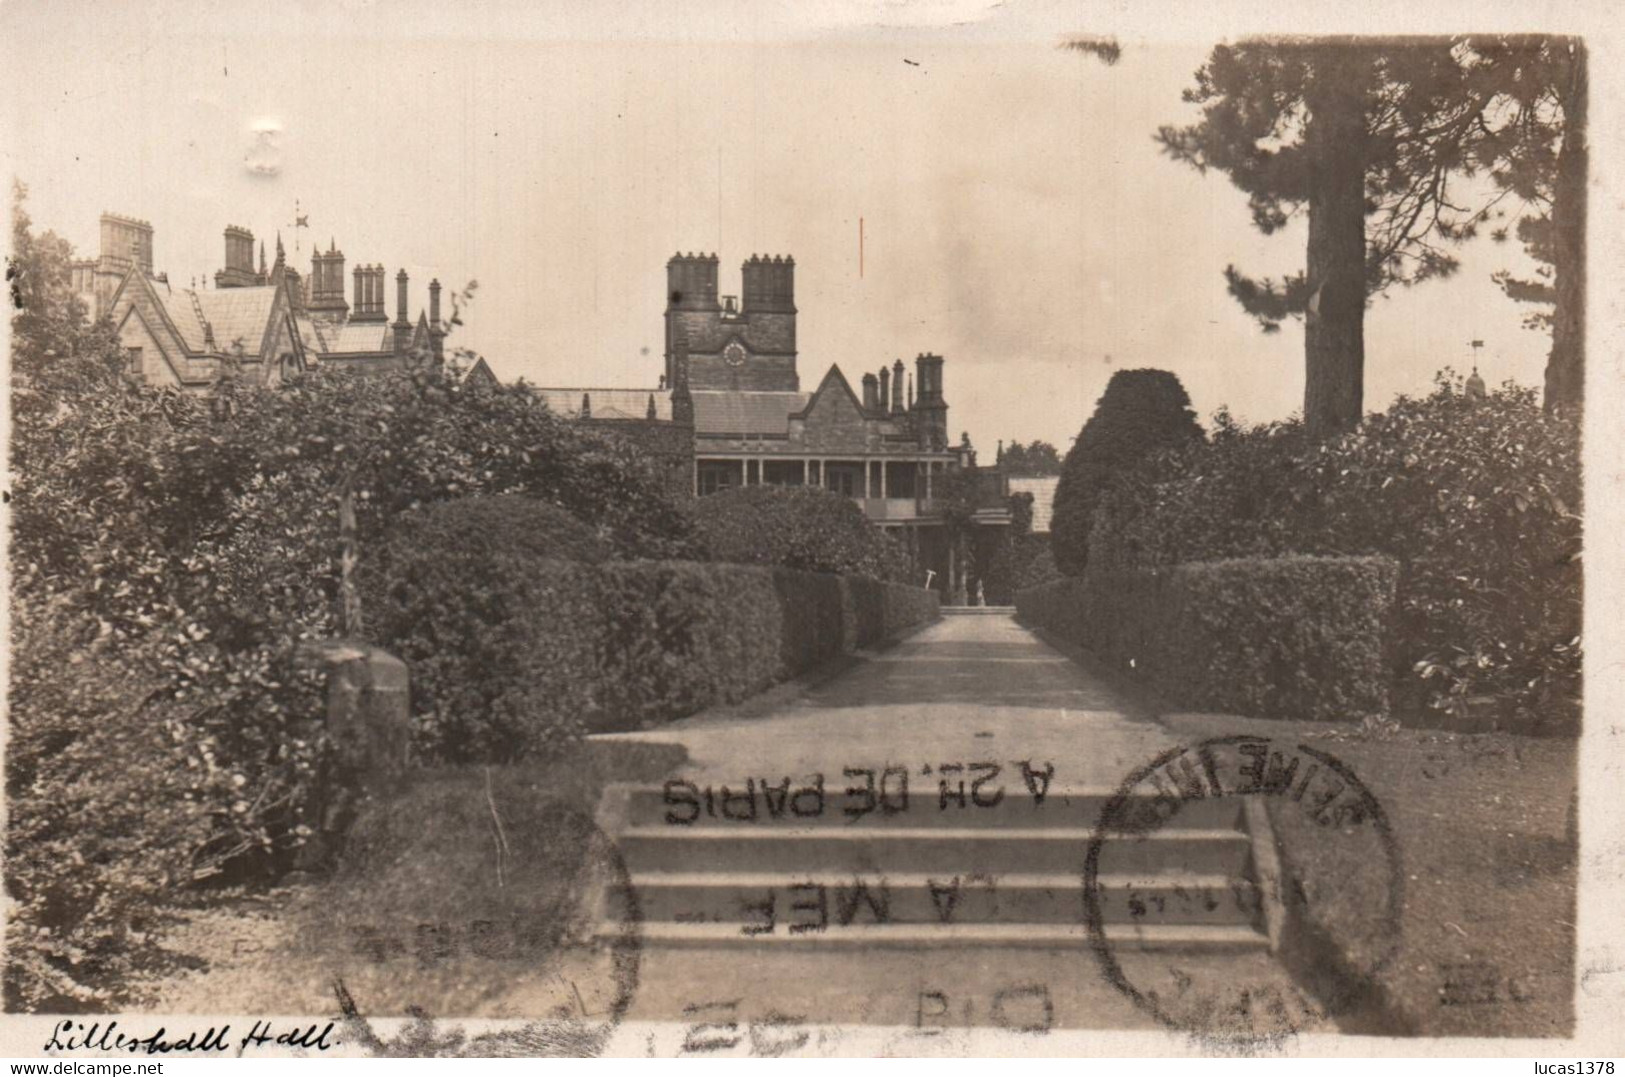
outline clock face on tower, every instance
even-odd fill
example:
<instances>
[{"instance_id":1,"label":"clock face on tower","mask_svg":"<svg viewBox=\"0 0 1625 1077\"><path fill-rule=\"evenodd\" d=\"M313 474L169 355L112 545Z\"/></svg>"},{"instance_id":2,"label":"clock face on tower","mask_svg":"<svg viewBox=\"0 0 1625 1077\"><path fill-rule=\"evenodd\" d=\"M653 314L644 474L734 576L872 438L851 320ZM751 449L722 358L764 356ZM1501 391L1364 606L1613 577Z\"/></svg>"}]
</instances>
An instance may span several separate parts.
<instances>
[{"instance_id":1,"label":"clock face on tower","mask_svg":"<svg viewBox=\"0 0 1625 1077\"><path fill-rule=\"evenodd\" d=\"M729 343L723 352L723 359L730 366L736 367L744 365L746 356L745 349L737 340Z\"/></svg>"}]
</instances>

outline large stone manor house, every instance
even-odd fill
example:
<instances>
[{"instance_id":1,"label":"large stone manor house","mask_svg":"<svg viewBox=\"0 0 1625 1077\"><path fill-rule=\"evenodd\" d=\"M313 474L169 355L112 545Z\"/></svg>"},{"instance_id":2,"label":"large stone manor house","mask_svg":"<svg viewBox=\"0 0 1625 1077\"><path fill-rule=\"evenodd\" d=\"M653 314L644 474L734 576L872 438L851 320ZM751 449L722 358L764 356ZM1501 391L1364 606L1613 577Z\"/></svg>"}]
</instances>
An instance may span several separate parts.
<instances>
[{"instance_id":1,"label":"large stone manor house","mask_svg":"<svg viewBox=\"0 0 1625 1077\"><path fill-rule=\"evenodd\" d=\"M897 536L922 577L947 590L965 580L962 550L951 541L936 495L947 473L967 470L978 477L976 525L995 528L1010 525L1004 477L997 469L979 469L968 437L950 440L943 356L920 353L909 369L900 358L852 381L834 361L815 382L804 384L799 365L794 259L753 255L741 267L739 295L720 295L718 256L680 253L668 261L663 367L653 387L525 388L554 412L622 436L663 464L676 491L701 497L736 486L818 486L851 498L874 523ZM250 230L235 225L224 228L221 269L182 287L154 268L154 229L147 221L104 212L98 257L72 263L73 282L92 316L109 315L127 354L131 377L204 393L229 373L272 387L300 371L327 364L364 372L397 371L421 355L444 361L440 283L429 282L427 307L411 318L409 278L404 268L395 274L394 319L386 309L388 274L380 263L356 265L349 271L353 290L346 298L346 256L333 241L312 253L308 277L290 264L279 236L271 257ZM495 382L483 359L468 376Z\"/></svg>"},{"instance_id":2,"label":"large stone manor house","mask_svg":"<svg viewBox=\"0 0 1625 1077\"><path fill-rule=\"evenodd\" d=\"M279 235L270 265L261 240L255 268L255 236L246 228L231 225L224 229L223 265L208 283L207 275L180 288L154 267L154 232L150 222L106 212L100 218L99 256L71 263L72 282L92 317L110 316L127 355L131 375L152 383L206 392L229 370L268 386L319 363L367 371L399 369L414 355L442 356L445 328L440 319L440 282L429 282L427 310L420 308L415 322L409 316L409 278L403 268L395 275L395 316L392 322L386 310L386 269L378 263L353 267L353 299L346 300L345 255L331 240L327 251L314 250L308 278L289 263Z\"/></svg>"},{"instance_id":3,"label":"large stone manor house","mask_svg":"<svg viewBox=\"0 0 1625 1077\"><path fill-rule=\"evenodd\" d=\"M833 361L815 384L803 385L799 368L793 258L753 256L741 265L741 295L719 295L719 258L714 254L678 254L667 263L664 371L653 388L566 387L535 389L553 410L605 427L645 432L691 426L692 460L686 485L699 497L732 487L762 485L823 487L852 498L872 521L902 540L918 568L944 584L963 571L947 537L934 492L946 472L976 467L976 453L966 437L950 442L943 356L920 354L909 371L900 358L860 377L857 389ZM989 472L990 488L976 522L990 527L1010 524L997 474Z\"/></svg>"}]
</instances>

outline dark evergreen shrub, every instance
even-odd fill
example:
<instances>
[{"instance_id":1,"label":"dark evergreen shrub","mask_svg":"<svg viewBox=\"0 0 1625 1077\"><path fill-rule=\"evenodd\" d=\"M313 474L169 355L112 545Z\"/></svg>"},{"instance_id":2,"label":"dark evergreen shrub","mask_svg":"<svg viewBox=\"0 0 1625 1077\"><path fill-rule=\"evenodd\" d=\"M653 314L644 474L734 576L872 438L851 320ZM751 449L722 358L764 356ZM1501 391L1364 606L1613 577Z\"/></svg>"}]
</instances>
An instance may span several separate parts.
<instances>
[{"instance_id":1,"label":"dark evergreen shrub","mask_svg":"<svg viewBox=\"0 0 1625 1077\"><path fill-rule=\"evenodd\" d=\"M1054 500L1051 532L1054 564L1067 575L1080 575L1087 559L1087 542L1096 506L1113 483L1151 453L1199 440L1202 434L1183 386L1172 372L1153 369L1132 369L1114 373L1097 405L1065 458Z\"/></svg>"}]
</instances>

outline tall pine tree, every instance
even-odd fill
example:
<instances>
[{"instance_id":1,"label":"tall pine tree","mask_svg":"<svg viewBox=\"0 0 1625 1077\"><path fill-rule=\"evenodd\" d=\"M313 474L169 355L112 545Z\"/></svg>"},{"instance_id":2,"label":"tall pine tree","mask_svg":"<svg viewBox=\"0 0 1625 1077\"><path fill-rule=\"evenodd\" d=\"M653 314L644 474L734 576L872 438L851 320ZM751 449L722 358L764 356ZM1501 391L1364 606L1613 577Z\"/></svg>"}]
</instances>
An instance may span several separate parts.
<instances>
[{"instance_id":1,"label":"tall pine tree","mask_svg":"<svg viewBox=\"0 0 1625 1077\"><path fill-rule=\"evenodd\" d=\"M1255 226L1269 235L1302 211L1307 215L1306 269L1281 281L1252 279L1232 265L1224 270L1232 295L1271 332L1287 317L1302 317L1305 324L1305 421L1312 434L1328 435L1357 425L1363 409L1364 313L1370 297L1395 284L1409 285L1454 272L1459 264L1444 245L1472 235L1489 207L1459 204L1451 183L1482 168L1475 135L1486 101L1460 57L1459 43L1442 39L1375 43L1336 39L1254 41L1216 47L1184 99L1203 106L1201 122L1185 127L1164 127L1156 135L1168 154L1202 171L1218 169L1247 194Z\"/></svg>"},{"instance_id":2,"label":"tall pine tree","mask_svg":"<svg viewBox=\"0 0 1625 1077\"><path fill-rule=\"evenodd\" d=\"M1582 41L1566 37L1515 36L1468 39L1472 60L1490 97L1481 155L1488 159L1494 181L1532 210L1517 221L1516 234L1538 266L1533 279L1500 272L1494 278L1514 301L1534 303L1540 308L1525 319L1528 326L1552 332L1552 344L1545 373L1544 403L1548 409L1577 407L1582 403L1584 366L1586 184L1589 160L1586 132L1588 85L1587 52ZM1503 240L1508 231L1501 229L1494 236Z\"/></svg>"}]
</instances>

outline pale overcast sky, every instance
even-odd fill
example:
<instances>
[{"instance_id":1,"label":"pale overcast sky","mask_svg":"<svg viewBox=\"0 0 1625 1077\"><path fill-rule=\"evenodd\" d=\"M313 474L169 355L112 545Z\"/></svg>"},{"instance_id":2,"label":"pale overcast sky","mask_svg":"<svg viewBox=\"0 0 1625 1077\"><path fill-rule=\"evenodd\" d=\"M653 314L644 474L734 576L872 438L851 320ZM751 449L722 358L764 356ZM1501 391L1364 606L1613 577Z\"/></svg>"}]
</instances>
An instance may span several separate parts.
<instances>
[{"instance_id":1,"label":"pale overcast sky","mask_svg":"<svg viewBox=\"0 0 1625 1077\"><path fill-rule=\"evenodd\" d=\"M1220 403L1251 419L1281 418L1302 406L1302 327L1265 337L1225 293L1221 271L1228 262L1271 275L1302 266L1302 230L1265 238L1252 229L1243 198L1221 175L1202 176L1159 155L1155 127L1193 117L1179 95L1218 36L1193 23L1127 35L1116 67L1056 47L1062 30L1091 29L1057 5L948 0L917 5L835 3L812 16L740 6L731 18L671 18L700 8L637 9L597 23L500 4L283 3L196 15L179 3L7 5L0 17L7 55L7 166L29 184L32 216L93 255L102 209L152 220L157 264L179 286L221 267L223 226L236 223L273 242L277 229L302 272L314 243L412 274L414 320L431 275L451 287L477 278L480 294L456 342L484 354L500 377L554 385L653 386L660 369L665 261L677 249L719 252L723 293L738 292L738 264L754 252L795 256L802 383L810 389L834 362L855 382L866 370L928 350L943 354L950 423L990 455L997 439L1044 437L1066 448L1115 368L1156 365L1178 373L1204 419ZM1367 408L1426 389L1439 366L1471 364L1470 339L1485 340L1479 364L1487 379L1539 384L1547 338L1520 328L1522 312L1488 280L1493 269L1524 264L1515 244L1463 247L1463 274L1378 301L1367 320ZM311 229L293 230L296 200Z\"/></svg>"}]
</instances>

